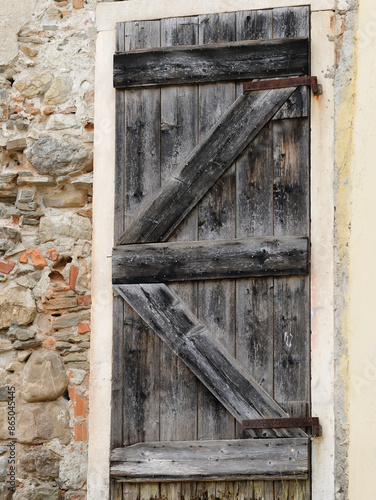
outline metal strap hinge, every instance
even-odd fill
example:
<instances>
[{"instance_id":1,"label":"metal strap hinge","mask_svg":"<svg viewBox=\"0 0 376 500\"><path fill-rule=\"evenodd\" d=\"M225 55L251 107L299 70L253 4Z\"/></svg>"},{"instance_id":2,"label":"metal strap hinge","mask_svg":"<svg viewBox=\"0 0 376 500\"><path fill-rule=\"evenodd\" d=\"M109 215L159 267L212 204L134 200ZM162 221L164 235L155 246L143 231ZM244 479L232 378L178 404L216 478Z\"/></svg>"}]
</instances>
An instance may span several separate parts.
<instances>
[{"instance_id":1,"label":"metal strap hinge","mask_svg":"<svg viewBox=\"0 0 376 500\"><path fill-rule=\"evenodd\" d=\"M313 76L307 77L286 78L276 79L271 79L255 81L247 82L243 82L243 92L248 92L254 90L259 90L272 89L292 87L303 86L311 86L314 95L320 95L323 93L322 86L317 81L317 77Z\"/></svg>"},{"instance_id":2,"label":"metal strap hinge","mask_svg":"<svg viewBox=\"0 0 376 500\"><path fill-rule=\"evenodd\" d=\"M319 417L292 417L290 418L279 418L243 420L242 425L243 429L262 429L285 428L312 427L312 436L322 436L322 429L319 423Z\"/></svg>"}]
</instances>

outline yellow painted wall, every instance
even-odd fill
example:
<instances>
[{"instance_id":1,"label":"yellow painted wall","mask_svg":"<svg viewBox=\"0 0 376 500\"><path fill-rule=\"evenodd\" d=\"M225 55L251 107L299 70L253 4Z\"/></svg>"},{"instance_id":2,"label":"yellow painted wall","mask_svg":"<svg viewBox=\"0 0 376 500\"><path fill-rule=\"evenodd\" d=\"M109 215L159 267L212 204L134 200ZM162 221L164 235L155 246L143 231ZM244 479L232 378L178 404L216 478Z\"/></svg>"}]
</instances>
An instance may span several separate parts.
<instances>
[{"instance_id":1,"label":"yellow painted wall","mask_svg":"<svg viewBox=\"0 0 376 500\"><path fill-rule=\"evenodd\" d=\"M348 324L346 328L348 336L349 383L348 388L349 414L349 484L351 500L376 500L376 255L376 4L375 0L359 0L358 45L356 50L354 78L355 108L351 109L345 105L343 109L344 117L353 128L353 133L346 138L353 143L341 144L341 137L337 151L337 161L340 150L349 156L342 158L345 169L344 174L349 176L349 197L341 202L346 203L351 224L349 246L349 279Z\"/></svg>"}]
</instances>

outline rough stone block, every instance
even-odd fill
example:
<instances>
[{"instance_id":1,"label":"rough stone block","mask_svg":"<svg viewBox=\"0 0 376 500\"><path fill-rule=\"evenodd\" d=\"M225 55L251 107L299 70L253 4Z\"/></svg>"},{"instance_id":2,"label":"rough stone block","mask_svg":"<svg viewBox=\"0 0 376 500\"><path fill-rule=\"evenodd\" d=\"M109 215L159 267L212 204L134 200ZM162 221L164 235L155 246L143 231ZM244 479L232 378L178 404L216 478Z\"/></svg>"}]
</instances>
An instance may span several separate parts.
<instances>
[{"instance_id":1,"label":"rough stone block","mask_svg":"<svg viewBox=\"0 0 376 500\"><path fill-rule=\"evenodd\" d=\"M29 148L25 150L26 156L30 163L35 167L39 174L62 175L77 169L78 164L84 166L88 155L86 149L79 149L74 143L61 143L50 137L44 137L39 139Z\"/></svg>"},{"instance_id":2,"label":"rough stone block","mask_svg":"<svg viewBox=\"0 0 376 500\"><path fill-rule=\"evenodd\" d=\"M0 339L0 353L3 352L8 351L12 349L12 344L10 340L6 339Z\"/></svg>"},{"instance_id":3,"label":"rough stone block","mask_svg":"<svg viewBox=\"0 0 376 500\"><path fill-rule=\"evenodd\" d=\"M50 450L42 449L37 449L33 450L26 450L24 454L19 459L19 466L25 471L41 478L56 478L59 474L59 464L61 457L56 453Z\"/></svg>"},{"instance_id":4,"label":"rough stone block","mask_svg":"<svg viewBox=\"0 0 376 500\"><path fill-rule=\"evenodd\" d=\"M7 252L11 250L17 246L21 241L21 235L20 231L10 227L0 227L0 252Z\"/></svg>"},{"instance_id":5,"label":"rough stone block","mask_svg":"<svg viewBox=\"0 0 376 500\"><path fill-rule=\"evenodd\" d=\"M81 207L85 205L87 201L87 195L82 192L77 191L69 193L64 192L55 194L47 196L43 198L43 203L46 207L61 208L77 207Z\"/></svg>"},{"instance_id":6,"label":"rough stone block","mask_svg":"<svg viewBox=\"0 0 376 500\"><path fill-rule=\"evenodd\" d=\"M37 313L35 301L30 290L23 288L12 283L3 289L0 293L0 329L8 328L11 324L11 322L16 322L20 325L26 325L31 323L34 319Z\"/></svg>"},{"instance_id":7,"label":"rough stone block","mask_svg":"<svg viewBox=\"0 0 376 500\"><path fill-rule=\"evenodd\" d=\"M2 440L6 440L10 438L8 427L8 411L7 407L0 407L0 439Z\"/></svg>"},{"instance_id":8,"label":"rough stone block","mask_svg":"<svg viewBox=\"0 0 376 500\"><path fill-rule=\"evenodd\" d=\"M18 341L18 340L13 343L13 348L16 350L25 350L39 347L42 345L42 341L33 339L33 340L22 341Z\"/></svg>"},{"instance_id":9,"label":"rough stone block","mask_svg":"<svg viewBox=\"0 0 376 500\"><path fill-rule=\"evenodd\" d=\"M22 374L21 387L22 397L28 402L35 402L56 400L63 394L67 387L68 383L68 378L63 363L58 354L51 351L44 350L40 350L33 353L27 362Z\"/></svg>"},{"instance_id":10,"label":"rough stone block","mask_svg":"<svg viewBox=\"0 0 376 500\"><path fill-rule=\"evenodd\" d=\"M44 241L52 241L59 237L68 237L76 239L83 239L90 240L92 229L90 220L71 213L67 213L61 215L45 217L42 217L40 221L40 232L44 239Z\"/></svg>"},{"instance_id":11,"label":"rough stone block","mask_svg":"<svg viewBox=\"0 0 376 500\"><path fill-rule=\"evenodd\" d=\"M55 114L50 117L47 125L46 126L46 130L61 130L80 127L75 114L66 114L58 113L60 114Z\"/></svg>"},{"instance_id":12,"label":"rough stone block","mask_svg":"<svg viewBox=\"0 0 376 500\"><path fill-rule=\"evenodd\" d=\"M35 334L33 331L25 328L19 327L18 323L12 322L8 331L8 335L10 339L14 340L16 339L20 341L26 341L31 339L34 338Z\"/></svg>"},{"instance_id":13,"label":"rough stone block","mask_svg":"<svg viewBox=\"0 0 376 500\"><path fill-rule=\"evenodd\" d=\"M33 486L29 486L22 488L18 488L13 496L13 500L61 500L60 490L58 486L59 485L45 484L43 485Z\"/></svg>"},{"instance_id":14,"label":"rough stone block","mask_svg":"<svg viewBox=\"0 0 376 500\"><path fill-rule=\"evenodd\" d=\"M19 139L14 139L7 141L6 148L9 151L23 151L27 146L26 139L24 138L17 138Z\"/></svg>"},{"instance_id":15,"label":"rough stone block","mask_svg":"<svg viewBox=\"0 0 376 500\"><path fill-rule=\"evenodd\" d=\"M45 72L39 75L37 74L27 78L21 80L16 83L15 87L19 91L21 95L27 98L32 98L40 96L46 93L46 92L50 87L53 80L53 76L50 72Z\"/></svg>"},{"instance_id":16,"label":"rough stone block","mask_svg":"<svg viewBox=\"0 0 376 500\"><path fill-rule=\"evenodd\" d=\"M54 329L58 329L67 328L77 325L81 320L90 318L90 310L77 311L79 312L68 313L54 319L53 326Z\"/></svg>"},{"instance_id":17,"label":"rough stone block","mask_svg":"<svg viewBox=\"0 0 376 500\"><path fill-rule=\"evenodd\" d=\"M55 402L37 403L28 403L21 406L17 421L17 432L18 442L26 444L40 444L51 440L57 438L64 444L68 444L72 437L69 425L68 403L63 399Z\"/></svg>"}]
</instances>

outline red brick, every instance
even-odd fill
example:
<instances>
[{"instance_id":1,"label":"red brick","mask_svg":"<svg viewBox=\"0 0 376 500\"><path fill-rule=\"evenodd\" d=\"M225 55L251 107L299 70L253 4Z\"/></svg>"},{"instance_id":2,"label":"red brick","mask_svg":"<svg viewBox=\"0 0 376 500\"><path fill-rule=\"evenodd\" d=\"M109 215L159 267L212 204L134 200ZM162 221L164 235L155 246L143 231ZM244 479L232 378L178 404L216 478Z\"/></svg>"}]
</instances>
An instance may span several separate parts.
<instances>
[{"instance_id":1,"label":"red brick","mask_svg":"<svg viewBox=\"0 0 376 500\"><path fill-rule=\"evenodd\" d=\"M55 248L51 248L46 251L47 257L48 258L53 261L56 261L58 258L58 254Z\"/></svg>"},{"instance_id":2,"label":"red brick","mask_svg":"<svg viewBox=\"0 0 376 500\"><path fill-rule=\"evenodd\" d=\"M54 108L49 106L47 108L46 106L43 110L44 115L49 115L53 113L54 112Z\"/></svg>"},{"instance_id":3,"label":"red brick","mask_svg":"<svg viewBox=\"0 0 376 500\"><path fill-rule=\"evenodd\" d=\"M87 439L87 434L86 421L85 421L81 423L75 423L75 441L86 441Z\"/></svg>"},{"instance_id":4,"label":"red brick","mask_svg":"<svg viewBox=\"0 0 376 500\"><path fill-rule=\"evenodd\" d=\"M81 306L90 306L91 304L91 295L82 295L77 297L78 301L78 305Z\"/></svg>"},{"instance_id":5,"label":"red brick","mask_svg":"<svg viewBox=\"0 0 376 500\"><path fill-rule=\"evenodd\" d=\"M82 322L78 324L78 333L80 334L84 334L90 332L90 326L86 323Z\"/></svg>"},{"instance_id":6,"label":"red brick","mask_svg":"<svg viewBox=\"0 0 376 500\"><path fill-rule=\"evenodd\" d=\"M25 101L25 97L19 96L15 96L17 97L14 97L11 99L17 102L21 102L21 103Z\"/></svg>"},{"instance_id":7,"label":"red brick","mask_svg":"<svg viewBox=\"0 0 376 500\"><path fill-rule=\"evenodd\" d=\"M71 265L70 274L70 289L74 291L75 287L77 277L79 270L75 265Z\"/></svg>"},{"instance_id":8,"label":"red brick","mask_svg":"<svg viewBox=\"0 0 376 500\"><path fill-rule=\"evenodd\" d=\"M73 107L69 107L62 111L59 111L63 114L73 114L77 112L77 107L73 106L75 107L71 106Z\"/></svg>"},{"instance_id":9,"label":"red brick","mask_svg":"<svg viewBox=\"0 0 376 500\"><path fill-rule=\"evenodd\" d=\"M0 273L7 274L8 274L13 270L15 266L15 262L2 259L0 261Z\"/></svg>"},{"instance_id":10,"label":"red brick","mask_svg":"<svg viewBox=\"0 0 376 500\"><path fill-rule=\"evenodd\" d=\"M31 257L33 263L35 267L45 267L49 265L47 263L40 251L36 249L30 249L26 252L29 257Z\"/></svg>"},{"instance_id":11,"label":"red brick","mask_svg":"<svg viewBox=\"0 0 376 500\"><path fill-rule=\"evenodd\" d=\"M28 260L26 252L24 252L20 255L19 259L20 263L26 264L28 261Z\"/></svg>"},{"instance_id":12,"label":"red brick","mask_svg":"<svg viewBox=\"0 0 376 500\"><path fill-rule=\"evenodd\" d=\"M86 500L87 498L86 494L74 494L70 496L70 500Z\"/></svg>"},{"instance_id":13,"label":"red brick","mask_svg":"<svg viewBox=\"0 0 376 500\"><path fill-rule=\"evenodd\" d=\"M85 401L82 397L78 395L75 388L69 385L68 390L69 396L73 404L74 410L74 418L76 418L81 417L86 418L86 406Z\"/></svg>"},{"instance_id":14,"label":"red brick","mask_svg":"<svg viewBox=\"0 0 376 500\"><path fill-rule=\"evenodd\" d=\"M70 17L72 16L72 12L68 11L63 11L61 13L63 18L64 17Z\"/></svg>"}]
</instances>

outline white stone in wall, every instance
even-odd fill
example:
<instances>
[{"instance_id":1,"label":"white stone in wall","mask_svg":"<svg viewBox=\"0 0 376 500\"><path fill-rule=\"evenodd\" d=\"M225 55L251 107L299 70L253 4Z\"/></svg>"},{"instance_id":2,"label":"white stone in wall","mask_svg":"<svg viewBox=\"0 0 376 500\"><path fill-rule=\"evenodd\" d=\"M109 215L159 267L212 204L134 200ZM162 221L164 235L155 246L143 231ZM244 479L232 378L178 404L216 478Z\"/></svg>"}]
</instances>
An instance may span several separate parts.
<instances>
[{"instance_id":1,"label":"white stone in wall","mask_svg":"<svg viewBox=\"0 0 376 500\"><path fill-rule=\"evenodd\" d=\"M23 398L28 402L35 402L40 401L55 400L63 394L67 387L68 383L68 378L62 361L59 355L53 352L45 350L34 351L30 357L23 371L21 385L21 393Z\"/></svg>"},{"instance_id":2,"label":"white stone in wall","mask_svg":"<svg viewBox=\"0 0 376 500\"><path fill-rule=\"evenodd\" d=\"M0 43L0 65L7 65L18 55L18 48L17 35L20 30L31 18L35 4L35 0L2 0L1 4L0 19L0 30L1 34Z\"/></svg>"}]
</instances>

